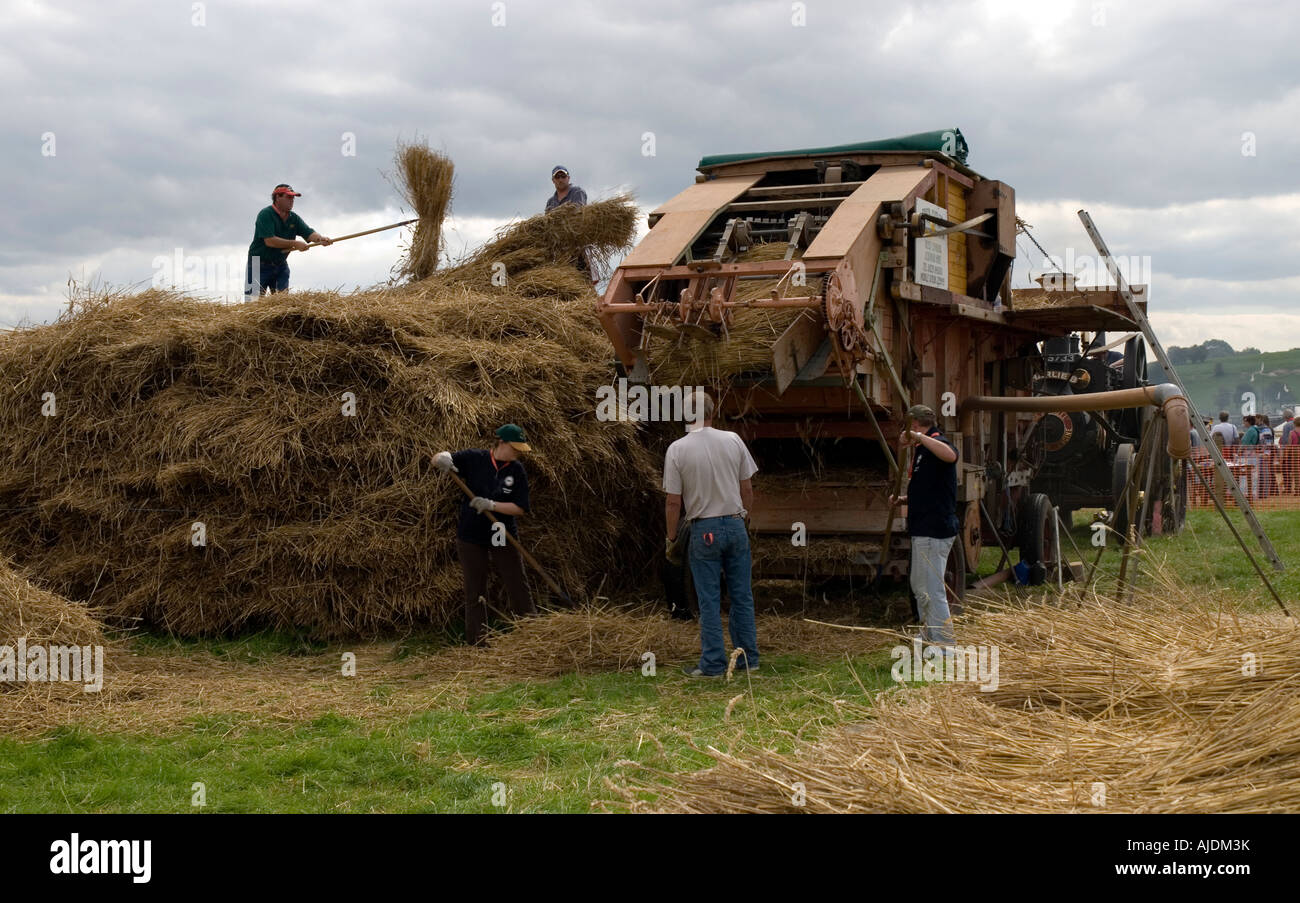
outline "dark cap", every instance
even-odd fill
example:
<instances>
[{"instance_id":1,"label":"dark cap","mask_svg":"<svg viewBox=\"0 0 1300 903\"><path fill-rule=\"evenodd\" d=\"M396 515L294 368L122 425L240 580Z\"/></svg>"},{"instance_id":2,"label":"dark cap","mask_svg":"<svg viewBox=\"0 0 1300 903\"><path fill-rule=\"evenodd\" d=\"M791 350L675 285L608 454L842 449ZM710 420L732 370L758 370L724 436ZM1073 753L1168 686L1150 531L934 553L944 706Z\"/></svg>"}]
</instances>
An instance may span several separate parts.
<instances>
[{"instance_id":1,"label":"dark cap","mask_svg":"<svg viewBox=\"0 0 1300 903\"><path fill-rule=\"evenodd\" d=\"M562 173L569 176L569 172L566 166L560 165L555 165L552 170L552 177L558 174Z\"/></svg>"},{"instance_id":2,"label":"dark cap","mask_svg":"<svg viewBox=\"0 0 1300 903\"><path fill-rule=\"evenodd\" d=\"M908 416L913 419L935 419L934 411L930 407L923 404L915 404L910 407L907 412Z\"/></svg>"},{"instance_id":3,"label":"dark cap","mask_svg":"<svg viewBox=\"0 0 1300 903\"><path fill-rule=\"evenodd\" d=\"M531 451L531 446L527 443L526 436L522 428L514 424L506 424L495 430L495 435L512 446L515 450L523 452Z\"/></svg>"}]
</instances>

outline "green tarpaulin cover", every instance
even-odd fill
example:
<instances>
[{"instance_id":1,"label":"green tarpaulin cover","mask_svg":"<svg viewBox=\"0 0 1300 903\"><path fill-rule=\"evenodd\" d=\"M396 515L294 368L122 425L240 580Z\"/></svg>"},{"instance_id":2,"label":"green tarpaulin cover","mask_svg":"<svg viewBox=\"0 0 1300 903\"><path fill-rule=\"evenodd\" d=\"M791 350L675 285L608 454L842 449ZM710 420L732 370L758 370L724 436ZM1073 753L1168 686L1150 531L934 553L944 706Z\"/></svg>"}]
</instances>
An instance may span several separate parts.
<instances>
[{"instance_id":1,"label":"green tarpaulin cover","mask_svg":"<svg viewBox=\"0 0 1300 903\"><path fill-rule=\"evenodd\" d=\"M951 128L879 140L833 146L779 151L711 155L701 159L697 168L702 169L718 165L768 157L815 155L832 156L836 154L877 151L934 151L944 153L965 165L969 148L959 129Z\"/></svg>"}]
</instances>

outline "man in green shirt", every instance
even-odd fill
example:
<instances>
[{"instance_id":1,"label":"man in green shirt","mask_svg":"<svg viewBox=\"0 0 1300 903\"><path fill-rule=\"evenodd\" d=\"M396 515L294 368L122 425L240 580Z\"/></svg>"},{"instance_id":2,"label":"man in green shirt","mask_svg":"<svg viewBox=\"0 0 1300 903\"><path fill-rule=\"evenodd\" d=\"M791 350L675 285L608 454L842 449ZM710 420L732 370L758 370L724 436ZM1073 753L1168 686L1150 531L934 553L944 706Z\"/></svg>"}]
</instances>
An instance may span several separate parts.
<instances>
[{"instance_id":1,"label":"man in green shirt","mask_svg":"<svg viewBox=\"0 0 1300 903\"><path fill-rule=\"evenodd\" d=\"M249 300L258 295L287 290L289 278L287 255L290 250L307 251L309 242L331 245L333 240L316 232L297 214L293 212L294 198L302 195L283 182L273 189L271 205L264 208L258 213L255 223L255 234L249 249L245 298Z\"/></svg>"},{"instance_id":2,"label":"man in green shirt","mask_svg":"<svg viewBox=\"0 0 1300 903\"><path fill-rule=\"evenodd\" d=\"M1261 460L1259 451L1260 435L1255 416L1248 415L1243 418L1243 425L1247 427L1241 439L1240 444L1249 448L1243 449L1239 460L1244 462L1248 465L1247 476L1247 486L1243 487L1250 498L1259 498Z\"/></svg>"}]
</instances>

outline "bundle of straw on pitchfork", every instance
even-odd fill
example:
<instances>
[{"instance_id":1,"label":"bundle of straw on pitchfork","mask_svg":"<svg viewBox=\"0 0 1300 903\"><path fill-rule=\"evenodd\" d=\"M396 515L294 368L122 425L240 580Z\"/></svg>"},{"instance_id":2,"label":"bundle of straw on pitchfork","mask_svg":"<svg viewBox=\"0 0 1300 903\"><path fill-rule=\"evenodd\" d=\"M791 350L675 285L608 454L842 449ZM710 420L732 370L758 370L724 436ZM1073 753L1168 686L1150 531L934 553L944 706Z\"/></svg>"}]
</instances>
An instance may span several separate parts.
<instances>
[{"instance_id":1,"label":"bundle of straw on pitchfork","mask_svg":"<svg viewBox=\"0 0 1300 903\"><path fill-rule=\"evenodd\" d=\"M442 224L451 201L454 165L446 155L430 150L424 143L398 144L395 155L399 188L417 215L416 228L406 256L399 266L399 276L420 280L427 278L436 270L439 258Z\"/></svg>"}]
</instances>

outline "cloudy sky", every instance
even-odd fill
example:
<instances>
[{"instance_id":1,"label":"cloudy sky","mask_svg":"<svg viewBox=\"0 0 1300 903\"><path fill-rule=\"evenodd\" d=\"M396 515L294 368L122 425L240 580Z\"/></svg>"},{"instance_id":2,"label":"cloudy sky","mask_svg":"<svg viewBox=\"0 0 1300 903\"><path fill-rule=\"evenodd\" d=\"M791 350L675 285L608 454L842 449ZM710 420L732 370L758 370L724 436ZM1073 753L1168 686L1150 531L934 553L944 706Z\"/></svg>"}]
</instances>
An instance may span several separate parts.
<instances>
[{"instance_id":1,"label":"cloudy sky","mask_svg":"<svg viewBox=\"0 0 1300 903\"><path fill-rule=\"evenodd\" d=\"M0 82L7 87L0 127L0 324L48 321L64 305L69 281L145 286L178 254L242 269L255 215L281 180L303 192L296 209L314 228L334 236L402 219L399 197L385 178L397 140L423 137L455 159L454 219L445 243L456 253L471 249L504 222L539 211L550 191L549 167L563 162L593 198L629 187L648 209L690 184L701 155L851 142L956 126L967 136L972 168L1015 186L1019 214L1054 255L1092 253L1074 211L1088 208L1115 253L1150 262L1151 318L1167 345L1216 338L1273 351L1300 346L1300 53L1300 9L1284 0L1242 3L1007 0L980 2L582 2L527 0L452 2L152 2L0 0ZM399 253L400 231L292 257L294 287L356 287L385 281ZM1041 254L1022 238L1016 284L1042 267Z\"/></svg>"}]
</instances>

